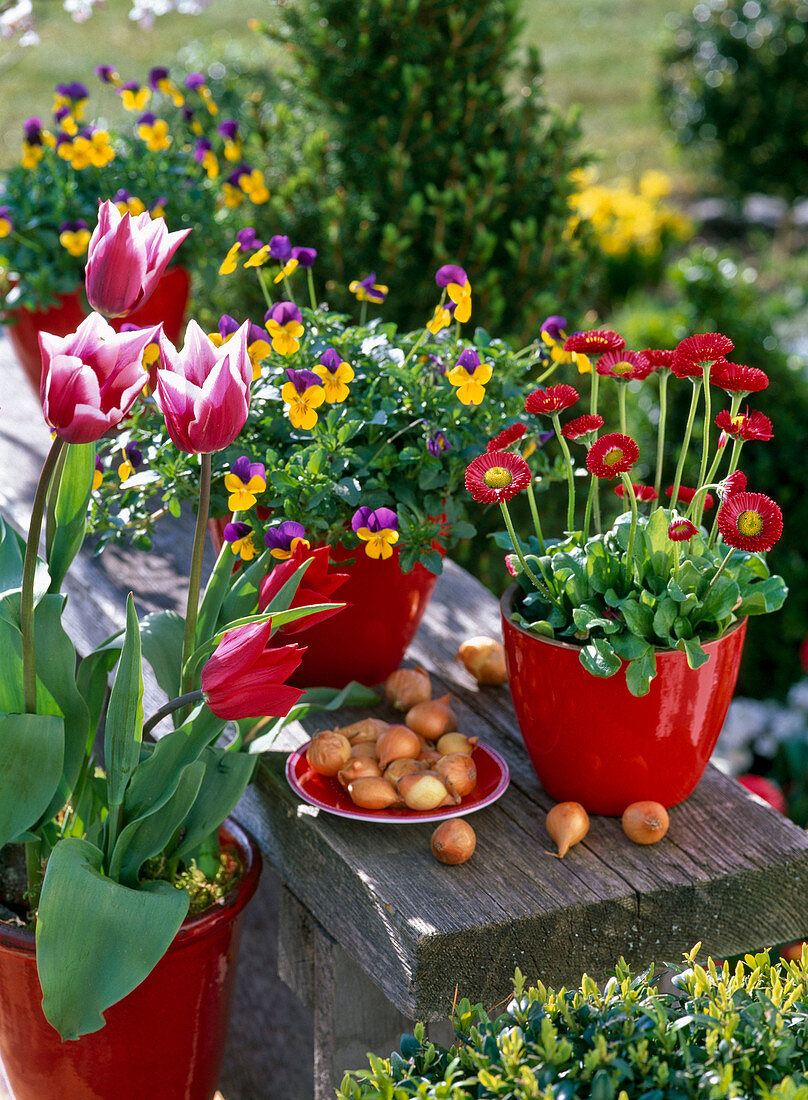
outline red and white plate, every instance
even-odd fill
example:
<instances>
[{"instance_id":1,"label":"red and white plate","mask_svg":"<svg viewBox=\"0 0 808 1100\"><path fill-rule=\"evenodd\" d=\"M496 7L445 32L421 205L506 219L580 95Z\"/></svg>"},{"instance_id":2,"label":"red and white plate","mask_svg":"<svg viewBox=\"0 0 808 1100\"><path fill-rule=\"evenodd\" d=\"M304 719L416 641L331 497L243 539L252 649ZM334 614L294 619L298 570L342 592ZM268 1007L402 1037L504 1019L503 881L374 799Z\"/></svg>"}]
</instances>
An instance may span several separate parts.
<instances>
[{"instance_id":1,"label":"red and white plate","mask_svg":"<svg viewBox=\"0 0 808 1100\"><path fill-rule=\"evenodd\" d=\"M397 824L426 823L456 817L461 817L486 807L501 797L509 783L509 770L506 762L500 754L488 746L478 743L473 753L473 759L477 769L477 784L474 790L457 804L428 811L414 811L407 808L390 808L382 810L370 810L357 807L335 777L325 777L310 771L306 757L307 744L289 755L286 766L286 777L293 790L307 803L329 813L350 819Z\"/></svg>"}]
</instances>

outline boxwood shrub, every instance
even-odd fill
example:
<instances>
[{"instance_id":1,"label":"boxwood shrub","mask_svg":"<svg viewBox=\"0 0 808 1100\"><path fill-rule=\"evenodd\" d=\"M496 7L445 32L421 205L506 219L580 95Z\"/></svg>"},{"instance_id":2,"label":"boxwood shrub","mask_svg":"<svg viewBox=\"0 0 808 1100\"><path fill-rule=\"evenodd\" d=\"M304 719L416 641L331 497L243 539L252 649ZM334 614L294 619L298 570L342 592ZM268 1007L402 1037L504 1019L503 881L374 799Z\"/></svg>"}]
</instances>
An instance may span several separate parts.
<instances>
[{"instance_id":1,"label":"boxwood shrub","mask_svg":"<svg viewBox=\"0 0 808 1100\"><path fill-rule=\"evenodd\" d=\"M705 969L696 963L698 944L669 984L673 992L662 992L654 983L653 969L635 976L622 959L603 986L584 975L579 989L553 991L538 983L528 988L519 970L515 973L513 998L503 1013L495 1018L465 1000L457 1004L453 1014L456 1042L449 1051L426 1041L422 1024L402 1039L401 1050L386 1060L369 1055L370 1069L346 1074L337 1095L342 1100L481 1100L486 1097L507 1100L687 1100L693 1098L755 1097L761 1100L808 1100L808 984L808 952L797 962L772 964L768 952L747 956L733 966L708 961Z\"/></svg>"}]
</instances>

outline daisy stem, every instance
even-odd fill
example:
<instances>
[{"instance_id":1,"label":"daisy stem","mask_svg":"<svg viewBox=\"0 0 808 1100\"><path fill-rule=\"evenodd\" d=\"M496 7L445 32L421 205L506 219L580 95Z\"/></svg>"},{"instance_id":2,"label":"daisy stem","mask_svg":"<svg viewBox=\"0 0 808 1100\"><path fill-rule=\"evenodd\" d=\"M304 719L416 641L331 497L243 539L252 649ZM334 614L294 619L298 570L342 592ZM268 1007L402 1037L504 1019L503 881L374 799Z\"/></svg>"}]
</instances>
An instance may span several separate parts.
<instances>
[{"instance_id":1,"label":"daisy stem","mask_svg":"<svg viewBox=\"0 0 808 1100\"><path fill-rule=\"evenodd\" d=\"M567 441L562 434L559 413L553 412L552 418L557 438L563 454L567 473L568 491L567 531L572 532L574 528L574 517L575 495L574 473L572 461Z\"/></svg>"},{"instance_id":2,"label":"daisy stem","mask_svg":"<svg viewBox=\"0 0 808 1100\"><path fill-rule=\"evenodd\" d=\"M664 370L659 373L659 419L657 449L656 472L654 487L656 497L652 505L652 511L660 506L661 483L664 458L664 446L667 410L667 388L670 376L670 370Z\"/></svg>"},{"instance_id":3,"label":"daisy stem","mask_svg":"<svg viewBox=\"0 0 808 1100\"><path fill-rule=\"evenodd\" d=\"M406 365L415 352L429 335L429 329L424 328L406 356L401 364L402 368Z\"/></svg>"},{"instance_id":4,"label":"daisy stem","mask_svg":"<svg viewBox=\"0 0 808 1100\"><path fill-rule=\"evenodd\" d=\"M734 552L735 547L730 547L726 555L723 559L709 585L702 600L702 604L707 599L711 591L728 563Z\"/></svg>"},{"instance_id":5,"label":"daisy stem","mask_svg":"<svg viewBox=\"0 0 808 1100\"><path fill-rule=\"evenodd\" d=\"M680 547L679 542L673 542L674 563L673 574L673 579L678 581L680 557Z\"/></svg>"},{"instance_id":6,"label":"daisy stem","mask_svg":"<svg viewBox=\"0 0 808 1100\"><path fill-rule=\"evenodd\" d=\"M539 349L538 341L534 340L527 345L516 352L511 357L512 361L517 361L531 353L536 353Z\"/></svg>"},{"instance_id":7,"label":"daisy stem","mask_svg":"<svg viewBox=\"0 0 808 1100\"><path fill-rule=\"evenodd\" d=\"M715 482L716 473L724 454L726 447L717 446L715 457L705 480L704 485L706 487ZM730 413L730 417L737 415L737 411L743 395L734 394L732 398ZM701 502L697 516L694 520L697 526L701 525L706 495Z\"/></svg>"},{"instance_id":8,"label":"daisy stem","mask_svg":"<svg viewBox=\"0 0 808 1100\"><path fill-rule=\"evenodd\" d=\"M626 416L626 391L627 383L621 383L618 387L618 397L619 417L620 431L623 435L627 435Z\"/></svg>"},{"instance_id":9,"label":"daisy stem","mask_svg":"<svg viewBox=\"0 0 808 1100\"><path fill-rule=\"evenodd\" d=\"M693 425L700 391L702 387L702 379L693 382L693 390L686 428L677 466L671 497L671 508L675 508L682 479L684 465L692 434Z\"/></svg>"},{"instance_id":10,"label":"daisy stem","mask_svg":"<svg viewBox=\"0 0 808 1100\"><path fill-rule=\"evenodd\" d=\"M539 544L541 554L543 555L546 551L537 505L534 492L532 479L528 482L527 491L529 504L535 531Z\"/></svg>"},{"instance_id":11,"label":"daisy stem","mask_svg":"<svg viewBox=\"0 0 808 1100\"><path fill-rule=\"evenodd\" d=\"M622 472L621 475L624 487L624 494L629 498L632 516L631 520L628 545L626 550L627 570L629 577L633 577L633 552L637 526L638 522L638 512L636 496L633 485L630 478L626 472Z\"/></svg>"},{"instance_id":12,"label":"daisy stem","mask_svg":"<svg viewBox=\"0 0 808 1100\"><path fill-rule=\"evenodd\" d=\"M707 468L710 442L711 412L710 363L702 364L703 373L704 411L702 451L702 455L697 486L704 484Z\"/></svg>"},{"instance_id":13,"label":"daisy stem","mask_svg":"<svg viewBox=\"0 0 808 1100\"><path fill-rule=\"evenodd\" d=\"M733 443L733 447L729 469L725 477L725 479L735 472L737 468L741 449L744 441L740 438L736 438ZM718 511L717 510L708 544L710 547L714 546L717 536L718 531L717 522Z\"/></svg>"},{"instance_id":14,"label":"daisy stem","mask_svg":"<svg viewBox=\"0 0 808 1100\"><path fill-rule=\"evenodd\" d=\"M583 546L588 539L590 526L592 507L598 479L594 475L590 475L590 486L587 496L582 534L581 545Z\"/></svg>"},{"instance_id":15,"label":"daisy stem","mask_svg":"<svg viewBox=\"0 0 808 1100\"><path fill-rule=\"evenodd\" d=\"M597 415L598 407L599 376L594 366L591 372L592 376L590 398L590 415ZM595 522L597 533L601 533L602 528L601 519L599 491L600 490L599 479L595 478L593 503ZM593 444L597 437L597 430L592 437Z\"/></svg>"},{"instance_id":16,"label":"daisy stem","mask_svg":"<svg viewBox=\"0 0 808 1100\"><path fill-rule=\"evenodd\" d=\"M505 501L500 501L500 506L507 529L514 549L523 571L544 599L557 606L559 601L553 596L543 581L538 578L527 563L511 519L507 505Z\"/></svg>"},{"instance_id":17,"label":"daisy stem","mask_svg":"<svg viewBox=\"0 0 808 1100\"><path fill-rule=\"evenodd\" d=\"M312 268L310 266L307 270L307 279L311 308L314 313L317 309L317 303L314 285Z\"/></svg>"},{"instance_id":18,"label":"daisy stem","mask_svg":"<svg viewBox=\"0 0 808 1100\"><path fill-rule=\"evenodd\" d=\"M199 500L189 576L182 658L183 673L181 683L181 694L185 694L192 689L193 672L187 666L195 647L201 585L203 557L210 501L212 457L210 453L201 453L200 458L200 477Z\"/></svg>"},{"instance_id":19,"label":"daisy stem","mask_svg":"<svg viewBox=\"0 0 808 1100\"><path fill-rule=\"evenodd\" d=\"M558 368L560 364L559 362L552 362L548 368L541 374L537 380L537 384L540 384L552 375Z\"/></svg>"},{"instance_id":20,"label":"daisy stem","mask_svg":"<svg viewBox=\"0 0 808 1100\"><path fill-rule=\"evenodd\" d=\"M256 272L265 302L268 309L272 309L273 303L271 292L267 284L266 277L264 273L260 267L256 267Z\"/></svg>"}]
</instances>

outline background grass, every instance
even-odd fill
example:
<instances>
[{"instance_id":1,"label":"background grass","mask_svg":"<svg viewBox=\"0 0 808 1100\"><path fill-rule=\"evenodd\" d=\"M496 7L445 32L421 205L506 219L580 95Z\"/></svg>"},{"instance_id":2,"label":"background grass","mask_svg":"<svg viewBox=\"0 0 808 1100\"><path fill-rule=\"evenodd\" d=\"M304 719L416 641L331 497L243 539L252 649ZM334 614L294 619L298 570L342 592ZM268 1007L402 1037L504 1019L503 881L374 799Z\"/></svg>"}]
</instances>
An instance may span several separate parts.
<instances>
[{"instance_id":1,"label":"background grass","mask_svg":"<svg viewBox=\"0 0 808 1100\"><path fill-rule=\"evenodd\" d=\"M674 175L679 189L688 187L688 177L676 158L653 101L656 72L656 45L665 28L665 15L678 4L675 0L524 0L525 41L536 45L544 61L549 98L566 110L580 103L587 145L601 158L602 176L635 175L648 168L662 168ZM246 27L250 17L269 18L274 0L214 0L202 16L160 16L151 31L144 31L128 20L129 0L112 0L86 24L74 24L54 0L46 20L40 17L41 45L23 50L0 46L0 168L11 166L18 158L22 121L31 114L49 118L55 84L79 79L90 85L92 110L115 108L111 95L107 107L91 69L102 62L114 65L125 79L141 79L153 65L176 66L184 45L195 39L265 58L267 45Z\"/></svg>"}]
</instances>

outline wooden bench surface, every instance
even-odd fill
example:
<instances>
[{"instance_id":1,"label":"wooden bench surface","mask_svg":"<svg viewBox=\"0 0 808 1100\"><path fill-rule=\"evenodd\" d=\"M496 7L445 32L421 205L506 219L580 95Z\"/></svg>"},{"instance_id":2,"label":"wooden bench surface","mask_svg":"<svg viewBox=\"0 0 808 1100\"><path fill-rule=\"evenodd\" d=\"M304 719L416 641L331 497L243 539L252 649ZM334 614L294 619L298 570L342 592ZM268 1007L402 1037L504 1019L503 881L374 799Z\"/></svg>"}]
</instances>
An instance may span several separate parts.
<instances>
[{"instance_id":1,"label":"wooden bench surface","mask_svg":"<svg viewBox=\"0 0 808 1100\"><path fill-rule=\"evenodd\" d=\"M507 689L478 688L454 658L459 641L474 634L500 634L498 603L478 582L449 561L407 660L429 669L437 692L452 691L462 730L499 750L509 762L512 784L499 802L469 817L479 839L473 859L461 867L444 867L429 854L430 825L378 825L341 819L301 804L283 778L284 752L267 753L257 781L241 803L237 816L252 830L291 893L408 1018L444 1018L455 993L493 1006L507 996L514 967L549 984L577 983L582 972L603 976L621 955L637 967L656 961L675 962L700 939L706 951L719 957L808 935L808 835L711 767L692 797L672 811L668 837L647 849L628 842L617 820L593 817L590 834L561 861L552 856L543 820L552 803L539 785L522 745ZM140 610L175 605L183 589L189 525L169 524L150 555L108 550L99 561L83 555L70 575L69 625L80 643L95 644L122 622L123 593L134 588ZM21 379L4 373L0 385L0 508L23 526L48 438L36 400ZM316 730L357 719L368 710L317 717L287 732L280 747L288 751ZM382 705L372 713L393 718Z\"/></svg>"}]
</instances>

